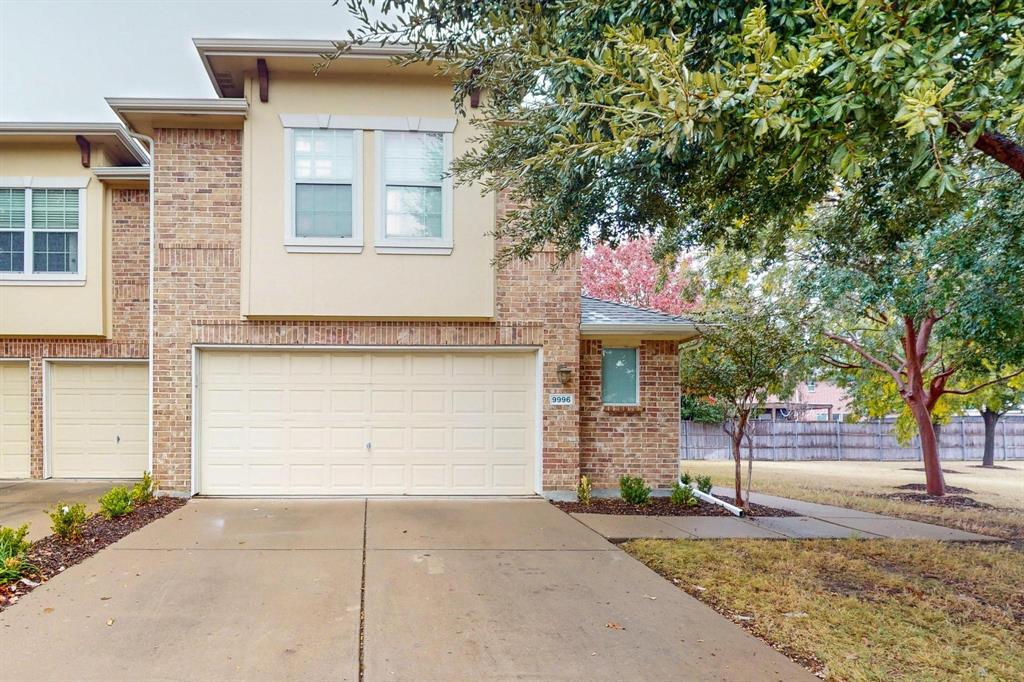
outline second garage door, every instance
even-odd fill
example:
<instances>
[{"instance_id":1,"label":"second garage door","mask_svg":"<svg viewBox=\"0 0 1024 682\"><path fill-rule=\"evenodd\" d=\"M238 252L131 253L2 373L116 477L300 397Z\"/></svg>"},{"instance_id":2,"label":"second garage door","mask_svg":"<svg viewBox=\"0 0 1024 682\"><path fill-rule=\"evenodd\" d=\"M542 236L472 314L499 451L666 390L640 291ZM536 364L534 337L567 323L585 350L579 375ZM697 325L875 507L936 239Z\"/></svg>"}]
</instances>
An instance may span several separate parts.
<instances>
[{"instance_id":1,"label":"second garage door","mask_svg":"<svg viewBox=\"0 0 1024 682\"><path fill-rule=\"evenodd\" d=\"M50 475L59 478L138 478L147 468L147 365L143 363L99 362L53 362L49 369L49 427L47 447L50 459Z\"/></svg>"},{"instance_id":2,"label":"second garage door","mask_svg":"<svg viewBox=\"0 0 1024 682\"><path fill-rule=\"evenodd\" d=\"M529 494L535 492L538 421L535 352L314 352L202 351L199 374L199 489L205 494Z\"/></svg>"}]
</instances>

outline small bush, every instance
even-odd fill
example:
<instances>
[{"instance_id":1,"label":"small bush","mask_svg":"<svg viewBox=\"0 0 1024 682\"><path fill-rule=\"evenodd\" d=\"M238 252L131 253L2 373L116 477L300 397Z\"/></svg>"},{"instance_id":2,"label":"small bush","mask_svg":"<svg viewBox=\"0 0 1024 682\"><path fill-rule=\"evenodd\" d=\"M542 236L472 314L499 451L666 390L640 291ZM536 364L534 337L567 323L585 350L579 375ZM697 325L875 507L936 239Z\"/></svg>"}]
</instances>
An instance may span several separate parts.
<instances>
[{"instance_id":1,"label":"small bush","mask_svg":"<svg viewBox=\"0 0 1024 682\"><path fill-rule=\"evenodd\" d=\"M81 527L89 517L85 505L80 503L70 505L60 502L49 513L51 520L51 528L54 533L64 540L73 540L79 538L81 534Z\"/></svg>"},{"instance_id":2,"label":"small bush","mask_svg":"<svg viewBox=\"0 0 1024 682\"><path fill-rule=\"evenodd\" d=\"M129 513L132 509L132 495L130 490L124 486L116 486L100 498L99 501L102 515L109 520Z\"/></svg>"},{"instance_id":3,"label":"small bush","mask_svg":"<svg viewBox=\"0 0 1024 682\"><path fill-rule=\"evenodd\" d=\"M689 484L694 480L687 470L680 477L680 483L685 486L689 486Z\"/></svg>"},{"instance_id":4,"label":"small bush","mask_svg":"<svg viewBox=\"0 0 1024 682\"><path fill-rule=\"evenodd\" d=\"M586 505L590 504L592 497L592 487L588 477L586 476L581 476L577 488L577 494L579 502Z\"/></svg>"},{"instance_id":5,"label":"small bush","mask_svg":"<svg viewBox=\"0 0 1024 682\"><path fill-rule=\"evenodd\" d=\"M31 546L30 542L25 539L28 532L28 525L24 524L18 528L0 527L0 584L4 584L17 581L26 575L35 572L34 567L25 560L25 555Z\"/></svg>"},{"instance_id":6,"label":"small bush","mask_svg":"<svg viewBox=\"0 0 1024 682\"><path fill-rule=\"evenodd\" d=\"M702 475L695 478L698 490L706 494L710 494L713 486L711 475Z\"/></svg>"},{"instance_id":7,"label":"small bush","mask_svg":"<svg viewBox=\"0 0 1024 682\"><path fill-rule=\"evenodd\" d=\"M698 500L695 495L692 488L687 483L686 485L676 482L673 486L670 498L672 504L687 507L693 507L699 504Z\"/></svg>"},{"instance_id":8,"label":"small bush","mask_svg":"<svg viewBox=\"0 0 1024 682\"><path fill-rule=\"evenodd\" d=\"M133 504L137 505L146 503L152 500L154 496L154 491L155 485L150 473L146 470L143 474L141 481L135 484L131 490L131 497Z\"/></svg>"},{"instance_id":9,"label":"small bush","mask_svg":"<svg viewBox=\"0 0 1024 682\"><path fill-rule=\"evenodd\" d=\"M650 498L651 488L645 484L641 477L624 475L619 480L621 498L629 504L638 505L644 505L648 503Z\"/></svg>"}]
</instances>

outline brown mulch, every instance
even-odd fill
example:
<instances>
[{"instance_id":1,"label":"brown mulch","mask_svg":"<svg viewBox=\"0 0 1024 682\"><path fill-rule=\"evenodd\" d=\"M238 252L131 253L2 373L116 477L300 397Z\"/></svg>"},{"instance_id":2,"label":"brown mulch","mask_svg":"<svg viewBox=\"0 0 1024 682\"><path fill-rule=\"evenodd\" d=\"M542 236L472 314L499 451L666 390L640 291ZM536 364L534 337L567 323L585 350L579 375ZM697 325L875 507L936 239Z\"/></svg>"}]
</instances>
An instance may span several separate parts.
<instances>
[{"instance_id":1,"label":"brown mulch","mask_svg":"<svg viewBox=\"0 0 1024 682\"><path fill-rule=\"evenodd\" d=\"M969 465L969 468L983 469L990 470L1007 470L1016 471L1013 467L998 465L986 466L978 464L980 465Z\"/></svg>"},{"instance_id":2,"label":"brown mulch","mask_svg":"<svg viewBox=\"0 0 1024 682\"><path fill-rule=\"evenodd\" d=\"M33 543L25 558L38 572L28 577L30 584L20 580L10 584L0 585L0 611L17 602L19 598L41 584L70 567L83 561L114 542L183 506L186 499L167 497L160 497L137 507L127 515L108 520L99 514L92 515L83 525L81 536L77 540L65 541L53 534Z\"/></svg>"},{"instance_id":3,"label":"brown mulch","mask_svg":"<svg viewBox=\"0 0 1024 682\"><path fill-rule=\"evenodd\" d=\"M733 516L730 512L719 506L703 502L692 508L673 504L669 497L651 497L648 505L636 505L630 504L619 498L593 498L588 505L580 502L552 501L552 503L567 513L588 513L614 515L669 516ZM753 517L784 517L798 515L788 511L755 504L751 504L749 515ZM731 504L733 499L715 496Z\"/></svg>"},{"instance_id":4,"label":"brown mulch","mask_svg":"<svg viewBox=\"0 0 1024 682\"><path fill-rule=\"evenodd\" d=\"M927 488L926 484L916 483L903 484L903 485L893 487L898 490L902 490L926 492ZM953 486L946 486L947 493L962 494L975 494L972 490L965 488Z\"/></svg>"},{"instance_id":5,"label":"brown mulch","mask_svg":"<svg viewBox=\"0 0 1024 682\"><path fill-rule=\"evenodd\" d=\"M955 494L938 497L931 496L925 493L908 492L881 494L872 496L886 499L923 504L935 507L942 507L966 509L996 509L993 505L978 501L970 497ZM948 491L956 492L964 489L957 489L947 486Z\"/></svg>"},{"instance_id":6,"label":"brown mulch","mask_svg":"<svg viewBox=\"0 0 1024 682\"><path fill-rule=\"evenodd\" d=\"M924 467L905 467L900 470L906 471L923 472L925 471ZM941 469L944 474L961 474L964 473L956 470L948 469Z\"/></svg>"}]
</instances>

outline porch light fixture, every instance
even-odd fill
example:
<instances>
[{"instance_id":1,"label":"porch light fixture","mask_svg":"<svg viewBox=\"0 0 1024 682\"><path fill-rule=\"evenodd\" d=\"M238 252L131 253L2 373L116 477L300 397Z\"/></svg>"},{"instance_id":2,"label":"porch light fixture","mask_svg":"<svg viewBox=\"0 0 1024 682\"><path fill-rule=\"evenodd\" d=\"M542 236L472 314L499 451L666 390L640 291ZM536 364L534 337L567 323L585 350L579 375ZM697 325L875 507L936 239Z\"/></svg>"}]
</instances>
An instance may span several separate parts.
<instances>
[{"instance_id":1,"label":"porch light fixture","mask_svg":"<svg viewBox=\"0 0 1024 682\"><path fill-rule=\"evenodd\" d=\"M564 363L558 365L557 374L559 379L563 385L567 385L571 379L572 373L572 368Z\"/></svg>"}]
</instances>

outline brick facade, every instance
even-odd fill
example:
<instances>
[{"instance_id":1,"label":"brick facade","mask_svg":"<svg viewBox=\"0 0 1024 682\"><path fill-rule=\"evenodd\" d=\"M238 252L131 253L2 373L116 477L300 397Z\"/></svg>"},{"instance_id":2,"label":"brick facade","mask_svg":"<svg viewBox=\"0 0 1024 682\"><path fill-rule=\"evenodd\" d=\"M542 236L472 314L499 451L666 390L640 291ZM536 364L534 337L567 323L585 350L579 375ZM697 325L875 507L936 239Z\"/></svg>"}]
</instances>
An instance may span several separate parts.
<instances>
[{"instance_id":1,"label":"brick facade","mask_svg":"<svg viewBox=\"0 0 1024 682\"><path fill-rule=\"evenodd\" d=\"M601 340L582 339L580 349L580 440L580 473L589 477L595 488L617 488L619 476L625 474L642 475L649 485L660 488L670 487L678 475L679 397L678 341L644 341L639 345L640 406L603 406L601 400Z\"/></svg>"},{"instance_id":2,"label":"brick facade","mask_svg":"<svg viewBox=\"0 0 1024 682\"><path fill-rule=\"evenodd\" d=\"M552 253L542 253L530 262L513 264L497 272L496 319L492 322L378 321L274 321L241 319L242 151L240 130L157 129L154 186L156 208L157 256L154 268L155 338L153 353L154 381L154 475L164 489L182 493L191 489L192 373L193 344L420 345L534 345L543 347L545 392L575 392L578 373L579 280L577 262L556 268ZM544 488L573 488L579 471L578 410L573 407L544 409ZM564 387L557 377L560 364L572 369L572 380Z\"/></svg>"},{"instance_id":3,"label":"brick facade","mask_svg":"<svg viewBox=\"0 0 1024 682\"><path fill-rule=\"evenodd\" d=\"M109 339L58 337L32 338L0 337L0 358L28 359L30 367L30 473L33 478L43 478L43 433L44 429L43 370L44 361L51 358L114 359L146 359L148 355L148 278L149 274L148 191L133 189L111 189L112 264L111 285L113 290L111 335Z\"/></svg>"}]
</instances>

